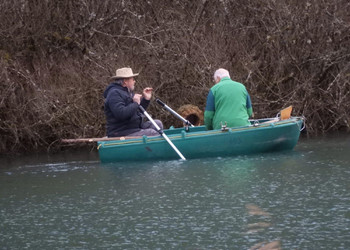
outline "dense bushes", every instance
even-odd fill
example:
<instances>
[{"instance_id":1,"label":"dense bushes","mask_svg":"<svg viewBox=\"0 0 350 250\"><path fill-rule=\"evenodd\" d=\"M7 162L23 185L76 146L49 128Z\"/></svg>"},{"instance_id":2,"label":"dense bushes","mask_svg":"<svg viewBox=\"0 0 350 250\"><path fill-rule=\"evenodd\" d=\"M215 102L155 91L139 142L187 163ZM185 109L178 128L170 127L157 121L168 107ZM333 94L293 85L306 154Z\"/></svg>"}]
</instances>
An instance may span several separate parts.
<instances>
[{"instance_id":1,"label":"dense bushes","mask_svg":"<svg viewBox=\"0 0 350 250\"><path fill-rule=\"evenodd\" d=\"M305 115L307 130L312 135L350 127L349 109L350 103L350 17L350 3L346 0L324 1L273 1L257 0L217 1L127 0L119 1L107 0L101 1L93 0L61 1L15 0L0 3L2 13L0 17L0 152L30 151L49 147L61 138L105 136L102 92L117 67L130 66L141 75L137 79L137 91L148 85L155 89L155 94L175 110L185 104L193 104L204 109L207 92L212 85L212 75L216 68L223 67L229 70L233 79L244 83L251 95L256 118L274 116L282 107L294 105L293 115ZM167 126L178 122L154 103L148 111L154 116L163 120Z\"/></svg>"}]
</instances>

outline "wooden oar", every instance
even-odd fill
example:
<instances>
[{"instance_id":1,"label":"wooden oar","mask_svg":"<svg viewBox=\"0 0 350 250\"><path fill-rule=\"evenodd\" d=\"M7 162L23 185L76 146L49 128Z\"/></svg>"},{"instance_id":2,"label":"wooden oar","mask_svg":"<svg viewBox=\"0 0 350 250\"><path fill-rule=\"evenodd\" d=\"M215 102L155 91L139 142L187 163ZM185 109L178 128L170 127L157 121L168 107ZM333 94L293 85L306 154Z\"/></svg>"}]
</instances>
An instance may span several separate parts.
<instances>
[{"instance_id":1,"label":"wooden oar","mask_svg":"<svg viewBox=\"0 0 350 250\"><path fill-rule=\"evenodd\" d=\"M142 112L149 120L153 124L157 131L169 144L179 156L182 160L186 160L186 159L182 154L171 141L167 136L160 128L155 122L152 118L140 104L139 108Z\"/></svg>"},{"instance_id":2,"label":"wooden oar","mask_svg":"<svg viewBox=\"0 0 350 250\"><path fill-rule=\"evenodd\" d=\"M124 137L111 137L93 138L85 138L67 139L62 139L61 142L64 143L88 143L102 141L108 141L121 140L134 139L138 139L143 137L141 136L136 136L134 137L130 136L126 136Z\"/></svg>"}]
</instances>

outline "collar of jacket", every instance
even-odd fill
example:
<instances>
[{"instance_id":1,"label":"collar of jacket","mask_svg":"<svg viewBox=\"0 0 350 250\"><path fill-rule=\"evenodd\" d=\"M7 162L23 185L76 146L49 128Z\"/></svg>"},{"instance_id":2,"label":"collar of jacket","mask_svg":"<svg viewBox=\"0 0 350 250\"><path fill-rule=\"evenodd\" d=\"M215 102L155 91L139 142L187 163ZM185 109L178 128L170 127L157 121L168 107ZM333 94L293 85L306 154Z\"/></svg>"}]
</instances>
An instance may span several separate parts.
<instances>
[{"instance_id":1,"label":"collar of jacket","mask_svg":"<svg viewBox=\"0 0 350 250\"><path fill-rule=\"evenodd\" d=\"M120 84L116 82L113 83L116 88L117 86L117 88L125 91L131 94L132 94L134 93L130 92L128 88L123 86Z\"/></svg>"},{"instance_id":2,"label":"collar of jacket","mask_svg":"<svg viewBox=\"0 0 350 250\"><path fill-rule=\"evenodd\" d=\"M225 77L221 78L221 79L219 83L226 80L232 80L228 77Z\"/></svg>"}]
</instances>

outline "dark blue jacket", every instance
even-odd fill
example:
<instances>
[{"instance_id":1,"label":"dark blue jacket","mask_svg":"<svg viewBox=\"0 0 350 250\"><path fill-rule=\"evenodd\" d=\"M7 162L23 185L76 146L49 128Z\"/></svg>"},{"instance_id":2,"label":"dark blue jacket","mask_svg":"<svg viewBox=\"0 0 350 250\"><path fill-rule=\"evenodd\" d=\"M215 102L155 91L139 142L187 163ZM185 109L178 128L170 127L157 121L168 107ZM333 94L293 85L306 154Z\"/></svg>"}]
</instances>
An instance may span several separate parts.
<instances>
[{"instance_id":1,"label":"dark blue jacket","mask_svg":"<svg viewBox=\"0 0 350 250\"><path fill-rule=\"evenodd\" d=\"M141 129L142 119L142 114L138 107L137 103L133 102L133 97L134 93L129 93L127 88L115 83L111 83L104 92L105 103L104 104L104 109L106 117L107 125L107 136L110 137L125 136L138 131ZM150 101L146 100L143 97L141 100L141 104L146 110L148 106Z\"/></svg>"}]
</instances>

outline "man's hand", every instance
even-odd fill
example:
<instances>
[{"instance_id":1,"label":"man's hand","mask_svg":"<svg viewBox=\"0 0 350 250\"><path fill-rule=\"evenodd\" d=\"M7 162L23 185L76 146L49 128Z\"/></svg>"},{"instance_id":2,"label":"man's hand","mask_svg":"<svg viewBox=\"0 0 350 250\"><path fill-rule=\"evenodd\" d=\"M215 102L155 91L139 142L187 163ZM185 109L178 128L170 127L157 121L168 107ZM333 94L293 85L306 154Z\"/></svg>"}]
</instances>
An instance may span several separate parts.
<instances>
[{"instance_id":1,"label":"man's hand","mask_svg":"<svg viewBox=\"0 0 350 250\"><path fill-rule=\"evenodd\" d=\"M133 99L133 101L139 104L140 105L142 95L140 94L134 94Z\"/></svg>"},{"instance_id":2,"label":"man's hand","mask_svg":"<svg viewBox=\"0 0 350 250\"><path fill-rule=\"evenodd\" d=\"M143 96L146 100L150 100L152 96L152 94L153 88L147 87L143 90Z\"/></svg>"}]
</instances>

